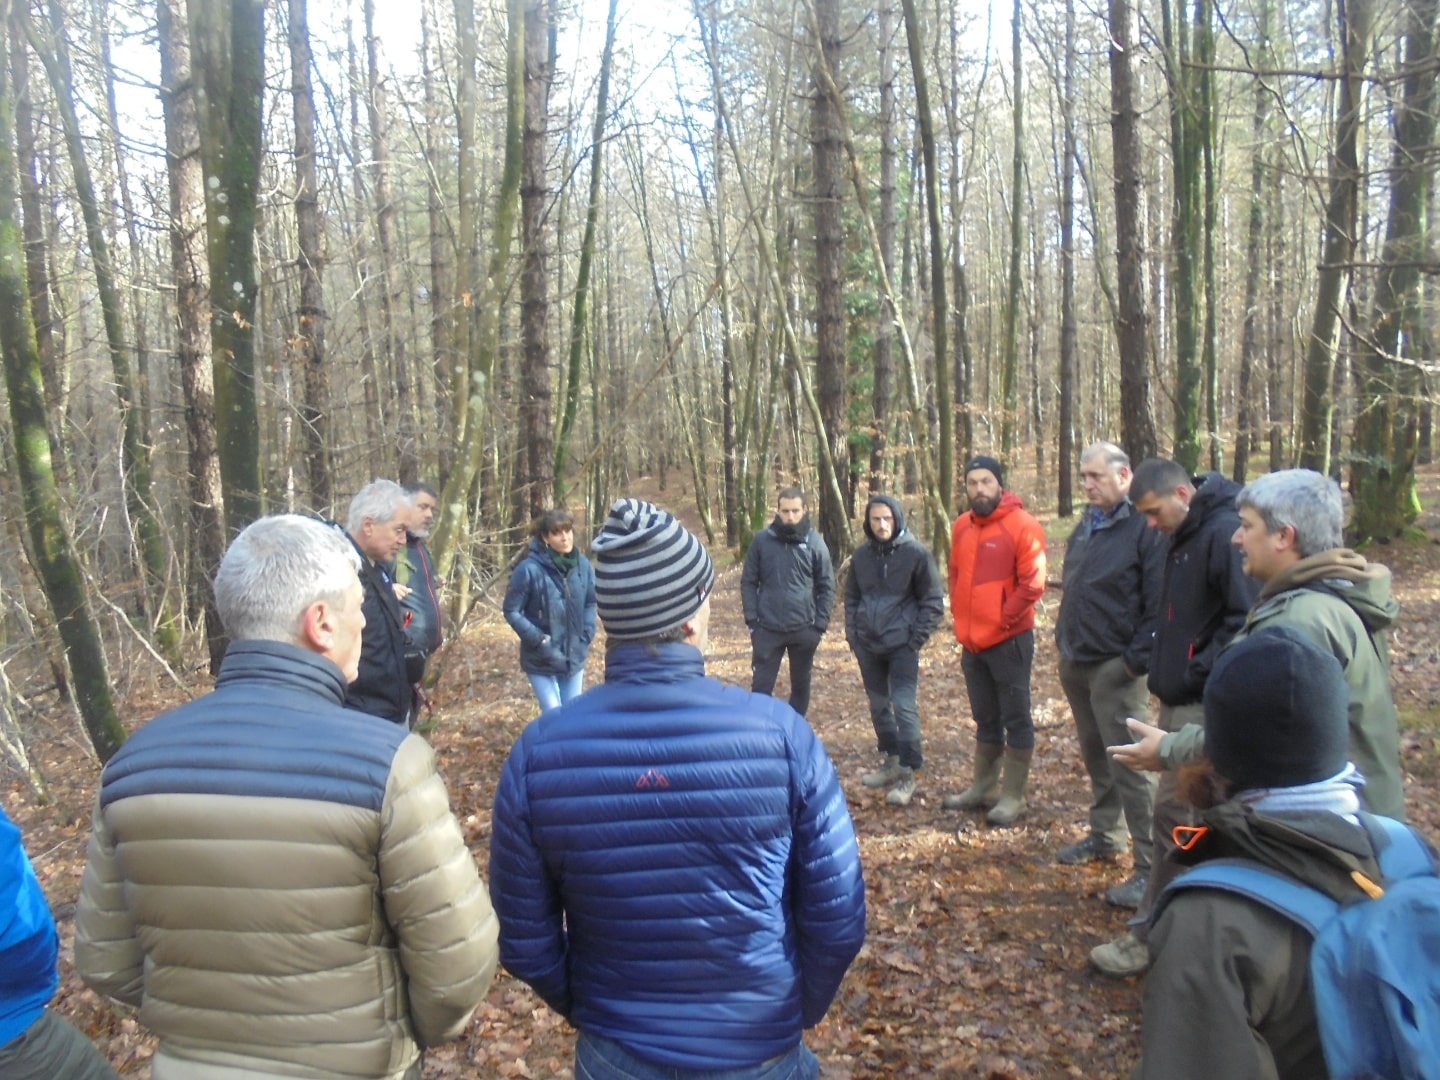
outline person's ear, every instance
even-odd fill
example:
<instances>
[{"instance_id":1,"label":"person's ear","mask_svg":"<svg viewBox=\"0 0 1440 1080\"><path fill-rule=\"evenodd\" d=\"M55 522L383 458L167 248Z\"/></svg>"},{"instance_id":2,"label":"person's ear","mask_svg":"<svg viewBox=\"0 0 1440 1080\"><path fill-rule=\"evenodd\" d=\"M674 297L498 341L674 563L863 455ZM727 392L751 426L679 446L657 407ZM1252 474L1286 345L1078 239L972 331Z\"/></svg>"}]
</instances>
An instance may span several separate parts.
<instances>
[{"instance_id":1,"label":"person's ear","mask_svg":"<svg viewBox=\"0 0 1440 1080\"><path fill-rule=\"evenodd\" d=\"M335 624L333 607L324 600L316 600L309 605L301 615L299 631L300 644L311 651L324 654L333 647Z\"/></svg>"}]
</instances>

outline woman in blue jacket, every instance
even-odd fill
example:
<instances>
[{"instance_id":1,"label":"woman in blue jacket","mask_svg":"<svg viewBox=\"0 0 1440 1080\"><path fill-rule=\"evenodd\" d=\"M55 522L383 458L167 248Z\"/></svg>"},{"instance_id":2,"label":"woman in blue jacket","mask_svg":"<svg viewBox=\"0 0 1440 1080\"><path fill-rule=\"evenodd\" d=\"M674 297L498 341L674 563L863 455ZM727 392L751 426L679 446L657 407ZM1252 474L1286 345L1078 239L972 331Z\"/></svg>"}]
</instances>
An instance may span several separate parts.
<instances>
[{"instance_id":1,"label":"woman in blue jacket","mask_svg":"<svg viewBox=\"0 0 1440 1080\"><path fill-rule=\"evenodd\" d=\"M588 649L596 631L596 601L594 571L586 557L575 549L572 515L562 509L550 509L536 519L528 553L512 574L503 604L504 616L520 639L520 664L535 691L542 713L581 694Z\"/></svg>"}]
</instances>

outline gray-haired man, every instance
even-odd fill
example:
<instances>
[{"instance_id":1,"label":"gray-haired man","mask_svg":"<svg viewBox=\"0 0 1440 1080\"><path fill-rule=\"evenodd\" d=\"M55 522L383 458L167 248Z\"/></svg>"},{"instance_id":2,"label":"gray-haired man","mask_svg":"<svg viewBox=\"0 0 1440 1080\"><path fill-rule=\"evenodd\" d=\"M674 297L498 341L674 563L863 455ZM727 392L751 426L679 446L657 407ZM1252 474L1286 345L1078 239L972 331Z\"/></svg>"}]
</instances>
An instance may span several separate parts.
<instances>
[{"instance_id":1,"label":"gray-haired man","mask_svg":"<svg viewBox=\"0 0 1440 1080\"><path fill-rule=\"evenodd\" d=\"M361 559L360 579L364 592L365 631L358 676L350 687L346 702L349 707L408 727L414 723L416 699L414 686L424 674L425 653L411 644L405 630L405 617L395 591L391 569L399 553L405 549L412 510L411 496L398 484L389 480L375 480L361 488L350 502L346 530Z\"/></svg>"},{"instance_id":2,"label":"gray-haired man","mask_svg":"<svg viewBox=\"0 0 1440 1080\"><path fill-rule=\"evenodd\" d=\"M150 721L119 749L103 773L76 920L75 967L93 990L139 1008L138 1019L160 1039L152 1070L155 1079L241 1080L277 1076L419 1080L421 1048L457 1038L488 988L497 962L497 923L427 742L397 726L344 708L345 688L358 669L365 618L354 553L339 531L313 519L284 514L255 521L233 542L216 575L215 600L230 642L214 691Z\"/></svg>"}]
</instances>

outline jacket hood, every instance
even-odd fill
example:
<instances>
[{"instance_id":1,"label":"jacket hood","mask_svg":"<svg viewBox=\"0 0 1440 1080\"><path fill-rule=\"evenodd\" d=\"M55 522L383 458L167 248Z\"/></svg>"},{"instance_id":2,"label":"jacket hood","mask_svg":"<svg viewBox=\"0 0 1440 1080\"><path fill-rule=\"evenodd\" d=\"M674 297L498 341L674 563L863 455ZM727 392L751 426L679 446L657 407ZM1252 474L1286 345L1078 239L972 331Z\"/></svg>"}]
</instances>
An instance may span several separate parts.
<instances>
[{"instance_id":1,"label":"jacket hood","mask_svg":"<svg viewBox=\"0 0 1440 1080\"><path fill-rule=\"evenodd\" d=\"M1178 540L1200 529L1208 519L1219 513L1233 512L1235 508L1235 499L1242 487L1218 472L1210 472L1196 479L1195 484L1196 490L1191 499L1185 520L1177 530L1174 539Z\"/></svg>"},{"instance_id":2,"label":"jacket hood","mask_svg":"<svg viewBox=\"0 0 1440 1080\"><path fill-rule=\"evenodd\" d=\"M886 506L891 510L895 520L895 532L893 536L883 543L893 543L901 537L906 531L904 512L899 502L892 496L882 494L871 496L866 505L864 517L862 522L864 531L868 539L874 543L882 543L875 536L871 530L869 522L869 511L871 507L878 504Z\"/></svg>"},{"instance_id":3,"label":"jacket hood","mask_svg":"<svg viewBox=\"0 0 1440 1080\"><path fill-rule=\"evenodd\" d=\"M1213 857L1244 857L1254 859L1314 886L1337 900L1350 900L1358 893L1351 872L1357 871L1378 882L1380 873L1366 829L1335 814L1321 811L1285 813L1264 813L1236 798L1203 812L1199 819L1207 831L1193 856L1180 858L1187 865Z\"/></svg>"},{"instance_id":4,"label":"jacket hood","mask_svg":"<svg viewBox=\"0 0 1440 1080\"><path fill-rule=\"evenodd\" d=\"M1323 582L1352 607L1367 626L1375 630L1387 628L1395 622L1399 613L1399 605L1391 595L1391 572L1383 565L1370 563L1362 556L1348 548L1336 548L1303 558L1266 583L1259 596L1259 602L1283 592L1315 582Z\"/></svg>"}]
</instances>

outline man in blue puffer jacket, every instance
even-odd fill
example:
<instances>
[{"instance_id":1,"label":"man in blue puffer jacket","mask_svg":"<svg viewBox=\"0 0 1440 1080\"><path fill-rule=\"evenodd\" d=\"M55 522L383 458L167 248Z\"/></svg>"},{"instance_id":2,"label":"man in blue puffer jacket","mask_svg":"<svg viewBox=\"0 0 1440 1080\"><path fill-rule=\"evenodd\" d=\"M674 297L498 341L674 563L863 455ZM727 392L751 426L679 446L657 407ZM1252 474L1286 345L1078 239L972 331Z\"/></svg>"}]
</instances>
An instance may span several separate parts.
<instances>
[{"instance_id":1,"label":"man in blue puffer jacket","mask_svg":"<svg viewBox=\"0 0 1440 1080\"><path fill-rule=\"evenodd\" d=\"M619 500L593 544L599 616L607 631L606 682L530 723L506 760L494 807L490 870L503 964L581 1031L576 1054L576 1080L722 1075L770 1080L814 1080L819 1063L802 1042L802 1030L821 1021L865 935L864 889L854 830L834 768L813 730L788 704L704 677L704 659L714 567L702 544L669 514L646 502Z\"/></svg>"},{"instance_id":2,"label":"man in blue puffer jacket","mask_svg":"<svg viewBox=\"0 0 1440 1080\"><path fill-rule=\"evenodd\" d=\"M0 806L0 1075L10 1080L118 1080L117 1074L78 1030L47 1007L58 988L58 940L54 919L23 845L20 832Z\"/></svg>"}]
</instances>

